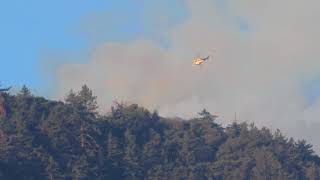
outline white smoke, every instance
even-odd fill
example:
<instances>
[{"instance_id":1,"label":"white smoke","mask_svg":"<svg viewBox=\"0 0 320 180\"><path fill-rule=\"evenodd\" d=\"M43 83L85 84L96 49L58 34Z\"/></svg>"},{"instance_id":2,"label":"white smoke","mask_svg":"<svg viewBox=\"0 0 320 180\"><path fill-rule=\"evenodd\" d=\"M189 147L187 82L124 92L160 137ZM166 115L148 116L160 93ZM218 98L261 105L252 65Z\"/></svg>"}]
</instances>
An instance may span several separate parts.
<instances>
[{"instance_id":1,"label":"white smoke","mask_svg":"<svg viewBox=\"0 0 320 180\"><path fill-rule=\"evenodd\" d=\"M171 43L170 48L164 49L152 40L136 40L129 43L108 43L98 46L92 53L91 60L86 64L65 64L58 69L58 96L63 98L69 89L79 89L84 82L91 88L99 98L100 107L104 110L109 108L114 100L126 101L138 103L151 109L158 109L161 115L189 117L193 116L204 107L213 112L218 112L222 120L228 121L234 118L234 112L238 113L238 119L253 122L257 124L280 129L290 136L307 139L320 151L320 142L316 141L318 133L320 110L320 100L311 105L307 104L302 85L304 81L316 78L320 72L319 50L320 28L316 20L320 18L320 12L317 8L320 2L313 0L302 1L294 0L277 0L259 1L245 0L241 1L229 0L224 1L226 6L223 11L217 7L217 1L208 0L186 1L190 16L185 22L172 28L167 32L158 32L162 35L165 34ZM202 68L191 66L191 59L197 54L212 55L213 59L204 64ZM244 18L248 23L249 29L245 31L239 29L237 22L237 17Z\"/></svg>"}]
</instances>

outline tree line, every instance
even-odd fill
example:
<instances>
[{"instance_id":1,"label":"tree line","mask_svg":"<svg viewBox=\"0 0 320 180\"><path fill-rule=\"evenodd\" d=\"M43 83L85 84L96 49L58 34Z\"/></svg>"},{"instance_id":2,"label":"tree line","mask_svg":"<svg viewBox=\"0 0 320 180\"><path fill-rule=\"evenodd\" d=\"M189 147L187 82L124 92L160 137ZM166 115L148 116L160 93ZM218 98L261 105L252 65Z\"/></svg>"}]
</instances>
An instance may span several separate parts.
<instances>
[{"instance_id":1,"label":"tree line","mask_svg":"<svg viewBox=\"0 0 320 180\"><path fill-rule=\"evenodd\" d=\"M123 179L137 180L144 179L200 180L210 179L214 180L227 179L280 179L320 179L320 159L314 152L311 145L303 140L299 141L283 136L280 131L272 132L266 128L257 128L254 124L236 123L223 127L215 121L216 117L205 110L201 111L198 117L188 120L178 120L160 117L156 111L152 112L136 104L130 104L116 103L106 115L98 113L97 98L85 84L79 92L70 91L64 102L48 100L42 97L35 97L26 86L16 95L5 93L1 94L5 100L6 116L0 118L0 179L14 180L18 179L25 180L37 179L60 180Z\"/></svg>"}]
</instances>

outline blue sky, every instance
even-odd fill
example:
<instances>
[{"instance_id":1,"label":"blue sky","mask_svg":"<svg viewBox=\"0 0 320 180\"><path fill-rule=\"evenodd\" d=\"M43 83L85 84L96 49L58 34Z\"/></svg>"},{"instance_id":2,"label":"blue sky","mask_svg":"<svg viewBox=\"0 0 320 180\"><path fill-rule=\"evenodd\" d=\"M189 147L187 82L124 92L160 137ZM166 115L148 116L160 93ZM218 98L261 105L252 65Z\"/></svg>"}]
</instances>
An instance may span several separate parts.
<instances>
[{"instance_id":1,"label":"blue sky","mask_svg":"<svg viewBox=\"0 0 320 180\"><path fill-rule=\"evenodd\" d=\"M94 0L89 1L81 0L67 0L69 1L60 0L50 1L36 0L22 1L20 0L0 1L0 21L1 25L0 32L0 53L1 69L0 73L2 85L19 85L26 84L33 88L41 88L45 83L42 77L39 65L39 56L43 49L78 50L86 47L86 39L80 36L77 36L72 33L72 27L77 24L84 15L93 11L101 10L103 8L108 8L108 4L99 2Z\"/></svg>"},{"instance_id":2,"label":"blue sky","mask_svg":"<svg viewBox=\"0 0 320 180\"><path fill-rule=\"evenodd\" d=\"M55 56L63 55L63 53L72 54L85 53L89 53L92 45L97 43L109 41L128 41L136 38L152 36L153 31L152 26L148 26L152 20L153 16L146 16L155 4L148 1L136 1L124 0L120 1L94 0L57 0L53 1L43 0L30 0L26 1L16 0L5 0L0 2L0 63L1 61L0 82L4 85L9 85L20 86L24 84L40 92L45 94L53 83L54 79L53 75L48 74L44 75L42 68L43 64L54 65L72 60L81 62L87 60L83 58L55 58ZM160 3L164 7L172 10L167 12L171 20L169 26L178 22L185 16L183 7L178 4L168 3L171 1L167 0ZM102 14L106 14L105 24L94 24L101 20L94 21ZM43 58L43 57L53 56L50 58ZM119 18L122 21L115 21Z\"/></svg>"}]
</instances>

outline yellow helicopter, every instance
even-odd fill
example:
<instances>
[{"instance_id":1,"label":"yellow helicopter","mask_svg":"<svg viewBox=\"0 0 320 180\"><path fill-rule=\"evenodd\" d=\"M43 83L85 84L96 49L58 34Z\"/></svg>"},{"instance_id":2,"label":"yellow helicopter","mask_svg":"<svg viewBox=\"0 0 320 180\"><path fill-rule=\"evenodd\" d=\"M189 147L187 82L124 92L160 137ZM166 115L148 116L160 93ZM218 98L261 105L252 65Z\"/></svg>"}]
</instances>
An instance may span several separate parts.
<instances>
[{"instance_id":1,"label":"yellow helicopter","mask_svg":"<svg viewBox=\"0 0 320 180\"><path fill-rule=\"evenodd\" d=\"M193 59L192 62L193 65L201 65L202 64L210 58L210 56L208 56L204 58L200 58L198 57Z\"/></svg>"}]
</instances>

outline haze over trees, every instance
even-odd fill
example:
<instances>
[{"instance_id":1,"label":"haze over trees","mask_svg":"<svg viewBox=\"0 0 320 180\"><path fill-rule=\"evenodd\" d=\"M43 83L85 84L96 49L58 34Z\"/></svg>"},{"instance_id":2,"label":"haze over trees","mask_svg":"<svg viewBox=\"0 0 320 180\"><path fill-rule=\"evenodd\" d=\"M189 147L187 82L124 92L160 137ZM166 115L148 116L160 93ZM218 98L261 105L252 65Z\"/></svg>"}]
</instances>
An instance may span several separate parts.
<instances>
[{"instance_id":1,"label":"haze over trees","mask_svg":"<svg viewBox=\"0 0 320 180\"><path fill-rule=\"evenodd\" d=\"M151 112L146 109L135 104L128 105L117 102L107 115L98 114L96 98L87 86L83 86L80 92L70 91L64 102L53 101L32 95L26 86L16 95L4 93L6 116L0 118L0 179L37 179L41 180L72 179L76 180L97 179L170 179L263 179L320 179L320 159L314 152L311 145L304 141L297 141L284 137L280 131L272 132L266 128L259 129L252 124L240 123L233 123L225 127L215 122L215 117L205 110L199 112L199 117L186 121L177 120L160 117L157 112Z\"/></svg>"}]
</instances>

